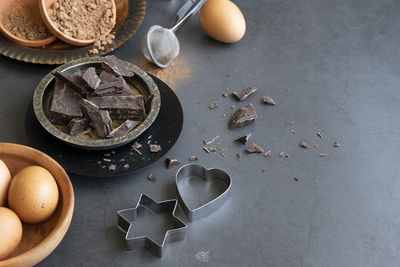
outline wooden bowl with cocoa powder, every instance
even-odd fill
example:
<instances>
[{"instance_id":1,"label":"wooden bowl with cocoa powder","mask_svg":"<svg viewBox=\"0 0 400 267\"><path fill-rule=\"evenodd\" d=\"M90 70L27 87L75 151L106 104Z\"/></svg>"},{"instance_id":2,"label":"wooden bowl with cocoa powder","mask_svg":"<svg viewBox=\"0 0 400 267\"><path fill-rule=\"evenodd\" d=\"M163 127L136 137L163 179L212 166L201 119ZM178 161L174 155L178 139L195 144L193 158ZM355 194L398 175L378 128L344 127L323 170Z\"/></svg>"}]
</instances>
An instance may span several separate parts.
<instances>
[{"instance_id":1,"label":"wooden bowl with cocoa powder","mask_svg":"<svg viewBox=\"0 0 400 267\"><path fill-rule=\"evenodd\" d=\"M48 29L46 29L42 18L40 14L38 1L33 0L0 0L0 30L7 38L16 43L24 46L35 47L43 46L51 43L57 39L57 37L51 33Z\"/></svg>"},{"instance_id":2,"label":"wooden bowl with cocoa powder","mask_svg":"<svg viewBox=\"0 0 400 267\"><path fill-rule=\"evenodd\" d=\"M40 13L46 25L53 34L65 42L77 46L84 46L92 44L102 36L110 34L115 25L116 19L116 5L114 0L105 1L110 7L102 5L96 5L92 0L40 0L39 5ZM93 22L93 18L101 16L101 19L90 26L82 24ZM108 14L104 11L112 12L108 18L100 15L101 14ZM108 27L101 28L102 23ZM81 9L79 5L83 5L85 8ZM69 19L64 18L69 15ZM65 24L69 22L69 26ZM92 32L96 30L97 28L97 32Z\"/></svg>"}]
</instances>

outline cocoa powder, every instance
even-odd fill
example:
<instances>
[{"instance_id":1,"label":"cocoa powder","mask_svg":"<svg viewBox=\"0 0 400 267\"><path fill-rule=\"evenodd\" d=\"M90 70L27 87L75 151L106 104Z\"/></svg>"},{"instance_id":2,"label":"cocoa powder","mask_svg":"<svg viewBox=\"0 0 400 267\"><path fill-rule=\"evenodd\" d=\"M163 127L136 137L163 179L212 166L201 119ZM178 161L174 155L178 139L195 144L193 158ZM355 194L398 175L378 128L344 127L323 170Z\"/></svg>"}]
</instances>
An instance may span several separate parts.
<instances>
[{"instance_id":1,"label":"cocoa powder","mask_svg":"<svg viewBox=\"0 0 400 267\"><path fill-rule=\"evenodd\" d=\"M57 0L48 11L50 18L57 28L66 35L77 39L84 40L98 39L103 36L106 36L115 25L115 15L113 12L113 6L111 0Z\"/></svg>"}]
</instances>

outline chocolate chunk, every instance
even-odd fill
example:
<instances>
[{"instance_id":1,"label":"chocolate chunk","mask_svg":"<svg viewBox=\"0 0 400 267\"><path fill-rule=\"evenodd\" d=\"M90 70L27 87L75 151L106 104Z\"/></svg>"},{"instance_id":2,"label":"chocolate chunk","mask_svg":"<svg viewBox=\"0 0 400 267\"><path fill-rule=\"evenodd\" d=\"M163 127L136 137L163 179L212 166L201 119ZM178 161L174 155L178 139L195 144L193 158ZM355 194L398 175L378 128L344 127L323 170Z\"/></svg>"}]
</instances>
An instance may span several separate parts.
<instances>
[{"instance_id":1,"label":"chocolate chunk","mask_svg":"<svg viewBox=\"0 0 400 267\"><path fill-rule=\"evenodd\" d=\"M303 141L300 141L299 146L303 148L308 149L309 147L309 145Z\"/></svg>"},{"instance_id":2,"label":"chocolate chunk","mask_svg":"<svg viewBox=\"0 0 400 267\"><path fill-rule=\"evenodd\" d=\"M149 179L150 181L155 182L157 179L155 175L151 173L148 177L148 181Z\"/></svg>"},{"instance_id":3,"label":"chocolate chunk","mask_svg":"<svg viewBox=\"0 0 400 267\"><path fill-rule=\"evenodd\" d=\"M122 95L136 95L135 93L130 87L124 79L123 84L123 88L121 92L119 93Z\"/></svg>"},{"instance_id":4,"label":"chocolate chunk","mask_svg":"<svg viewBox=\"0 0 400 267\"><path fill-rule=\"evenodd\" d=\"M98 135L103 138L105 138L109 135L112 130L112 122L108 111L104 110L100 110L96 105L89 101L85 99L81 99L80 103L85 114L87 114L91 121L91 122L96 130Z\"/></svg>"},{"instance_id":5,"label":"chocolate chunk","mask_svg":"<svg viewBox=\"0 0 400 267\"><path fill-rule=\"evenodd\" d=\"M236 111L231 118L231 119L228 126L230 128L235 128L243 126L252 122L256 119L257 119L257 115L254 108L253 104L250 103Z\"/></svg>"},{"instance_id":6,"label":"chocolate chunk","mask_svg":"<svg viewBox=\"0 0 400 267\"><path fill-rule=\"evenodd\" d=\"M106 83L111 82L118 80L118 77L114 75L109 73L109 72L103 70L100 74L99 77L101 81L102 82Z\"/></svg>"},{"instance_id":7,"label":"chocolate chunk","mask_svg":"<svg viewBox=\"0 0 400 267\"><path fill-rule=\"evenodd\" d=\"M88 97L88 100L95 104L101 109L109 111L111 118L116 119L139 119L145 117L145 112L143 96L141 95L133 95L131 96L114 96L92 97Z\"/></svg>"},{"instance_id":8,"label":"chocolate chunk","mask_svg":"<svg viewBox=\"0 0 400 267\"><path fill-rule=\"evenodd\" d=\"M249 96L256 91L257 91L257 88L255 87L248 87L232 92L232 93L238 100L242 101L248 97Z\"/></svg>"},{"instance_id":9,"label":"chocolate chunk","mask_svg":"<svg viewBox=\"0 0 400 267\"><path fill-rule=\"evenodd\" d=\"M110 132L110 134L106 137L109 138L113 138L125 135L126 134L132 130L138 123L137 121L127 120L126 121L116 128Z\"/></svg>"},{"instance_id":10,"label":"chocolate chunk","mask_svg":"<svg viewBox=\"0 0 400 267\"><path fill-rule=\"evenodd\" d=\"M122 77L118 77L115 81L107 82L102 82L97 88L97 90L103 90L109 88L115 88L116 91L122 91L123 87L124 79Z\"/></svg>"},{"instance_id":11,"label":"chocolate chunk","mask_svg":"<svg viewBox=\"0 0 400 267\"><path fill-rule=\"evenodd\" d=\"M215 152L216 150L216 148L212 147L203 147L204 150L208 153Z\"/></svg>"},{"instance_id":12,"label":"chocolate chunk","mask_svg":"<svg viewBox=\"0 0 400 267\"><path fill-rule=\"evenodd\" d=\"M248 141L252 134L250 133L244 136L242 136L234 140L234 142L239 143L243 145L246 145Z\"/></svg>"},{"instance_id":13,"label":"chocolate chunk","mask_svg":"<svg viewBox=\"0 0 400 267\"><path fill-rule=\"evenodd\" d=\"M236 153L236 158L237 160L241 160L242 159L242 155L240 153Z\"/></svg>"},{"instance_id":14,"label":"chocolate chunk","mask_svg":"<svg viewBox=\"0 0 400 267\"><path fill-rule=\"evenodd\" d=\"M134 77L135 73L116 57L114 55L110 55L105 57L103 62L102 65L102 69L119 76L130 77Z\"/></svg>"},{"instance_id":15,"label":"chocolate chunk","mask_svg":"<svg viewBox=\"0 0 400 267\"><path fill-rule=\"evenodd\" d=\"M265 152L263 151L265 150L256 144L254 143L247 148L246 149L247 152L250 153L260 153Z\"/></svg>"},{"instance_id":16,"label":"chocolate chunk","mask_svg":"<svg viewBox=\"0 0 400 267\"><path fill-rule=\"evenodd\" d=\"M81 109L79 103L81 96L73 90L65 83L56 77L55 82L54 92L50 108L49 114L49 118L53 123L58 124L67 124L71 119L76 118L82 117Z\"/></svg>"},{"instance_id":17,"label":"chocolate chunk","mask_svg":"<svg viewBox=\"0 0 400 267\"><path fill-rule=\"evenodd\" d=\"M263 96L262 101L264 103L268 105L275 105L276 103L273 98L272 98L268 96Z\"/></svg>"},{"instance_id":18,"label":"chocolate chunk","mask_svg":"<svg viewBox=\"0 0 400 267\"><path fill-rule=\"evenodd\" d=\"M92 90L96 90L99 85L101 81L98 76L94 67L89 67L82 77L83 79L86 83Z\"/></svg>"},{"instance_id":19,"label":"chocolate chunk","mask_svg":"<svg viewBox=\"0 0 400 267\"><path fill-rule=\"evenodd\" d=\"M71 136L76 136L81 133L88 129L89 125L89 119L87 118L75 118L70 121L68 127L68 131Z\"/></svg>"},{"instance_id":20,"label":"chocolate chunk","mask_svg":"<svg viewBox=\"0 0 400 267\"><path fill-rule=\"evenodd\" d=\"M100 108L98 106L91 102L87 100L82 98L79 103L83 111L86 115L90 112L96 111Z\"/></svg>"},{"instance_id":21,"label":"chocolate chunk","mask_svg":"<svg viewBox=\"0 0 400 267\"><path fill-rule=\"evenodd\" d=\"M141 144L136 141L135 141L133 145L131 146L137 149L141 148L143 146Z\"/></svg>"},{"instance_id":22,"label":"chocolate chunk","mask_svg":"<svg viewBox=\"0 0 400 267\"><path fill-rule=\"evenodd\" d=\"M218 103L216 102L214 102L212 103L208 106L209 111L210 110L215 109L217 106L218 108Z\"/></svg>"},{"instance_id":23,"label":"chocolate chunk","mask_svg":"<svg viewBox=\"0 0 400 267\"><path fill-rule=\"evenodd\" d=\"M181 162L178 160L174 158L167 158L166 163L168 169L172 168L180 164Z\"/></svg>"},{"instance_id":24,"label":"chocolate chunk","mask_svg":"<svg viewBox=\"0 0 400 267\"><path fill-rule=\"evenodd\" d=\"M190 158L189 156L189 161L196 161L200 158L197 156L191 156Z\"/></svg>"},{"instance_id":25,"label":"chocolate chunk","mask_svg":"<svg viewBox=\"0 0 400 267\"><path fill-rule=\"evenodd\" d=\"M86 86L86 83L81 76L77 75L74 75L58 71L55 72L51 74L53 74L53 75L61 80L71 87L74 90L81 95L85 95L83 96L89 95L90 91Z\"/></svg>"},{"instance_id":26,"label":"chocolate chunk","mask_svg":"<svg viewBox=\"0 0 400 267\"><path fill-rule=\"evenodd\" d=\"M116 165L112 164L108 166L108 171L115 171L116 169Z\"/></svg>"},{"instance_id":27,"label":"chocolate chunk","mask_svg":"<svg viewBox=\"0 0 400 267\"><path fill-rule=\"evenodd\" d=\"M150 150L152 153L156 153L160 151L161 151L161 147L160 145L150 144L149 146Z\"/></svg>"}]
</instances>

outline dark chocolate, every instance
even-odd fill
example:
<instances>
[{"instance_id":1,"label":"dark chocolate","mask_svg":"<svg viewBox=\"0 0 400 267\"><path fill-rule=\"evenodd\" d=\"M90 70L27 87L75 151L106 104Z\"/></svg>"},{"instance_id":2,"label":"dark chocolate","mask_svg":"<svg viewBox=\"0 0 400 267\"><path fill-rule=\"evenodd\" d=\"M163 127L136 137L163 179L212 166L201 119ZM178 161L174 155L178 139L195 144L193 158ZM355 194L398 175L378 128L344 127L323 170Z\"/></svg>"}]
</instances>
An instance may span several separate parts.
<instances>
[{"instance_id":1,"label":"dark chocolate","mask_svg":"<svg viewBox=\"0 0 400 267\"><path fill-rule=\"evenodd\" d=\"M207 153L216 152L216 148L212 147L203 147L203 148Z\"/></svg>"},{"instance_id":2,"label":"dark chocolate","mask_svg":"<svg viewBox=\"0 0 400 267\"><path fill-rule=\"evenodd\" d=\"M156 176L152 173L148 176L148 180L153 181L151 182L155 182L157 180Z\"/></svg>"},{"instance_id":3,"label":"dark chocolate","mask_svg":"<svg viewBox=\"0 0 400 267\"><path fill-rule=\"evenodd\" d=\"M303 141L300 141L299 146L306 149L309 148L309 145Z\"/></svg>"},{"instance_id":4,"label":"dark chocolate","mask_svg":"<svg viewBox=\"0 0 400 267\"><path fill-rule=\"evenodd\" d=\"M127 120L126 121L116 128L110 132L110 134L106 137L108 138L112 138L122 136L126 134L134 128L138 123L137 121Z\"/></svg>"},{"instance_id":5,"label":"dark chocolate","mask_svg":"<svg viewBox=\"0 0 400 267\"><path fill-rule=\"evenodd\" d=\"M96 105L103 110L109 110L111 118L116 119L139 119L145 117L145 111L143 97L142 95L134 95L130 96L114 96L92 97L88 97L88 100Z\"/></svg>"},{"instance_id":6,"label":"dark chocolate","mask_svg":"<svg viewBox=\"0 0 400 267\"><path fill-rule=\"evenodd\" d=\"M133 145L131 146L137 149L141 148L143 146L141 144L136 141L135 141Z\"/></svg>"},{"instance_id":7,"label":"dark chocolate","mask_svg":"<svg viewBox=\"0 0 400 267\"><path fill-rule=\"evenodd\" d=\"M242 136L234 140L234 142L239 143L243 145L246 145L248 141L252 134L250 133L244 136Z\"/></svg>"},{"instance_id":8,"label":"dark chocolate","mask_svg":"<svg viewBox=\"0 0 400 267\"><path fill-rule=\"evenodd\" d=\"M102 82L106 82L104 83L111 82L118 80L118 77L104 70L100 73L99 77L101 81Z\"/></svg>"},{"instance_id":9,"label":"dark chocolate","mask_svg":"<svg viewBox=\"0 0 400 267\"><path fill-rule=\"evenodd\" d=\"M174 158L167 158L166 161L166 165L168 169L172 168L180 164L181 162L178 160Z\"/></svg>"},{"instance_id":10,"label":"dark chocolate","mask_svg":"<svg viewBox=\"0 0 400 267\"><path fill-rule=\"evenodd\" d=\"M82 98L79 102L80 106L85 114L87 115L90 112L96 111L100 108L98 106L91 102L87 100Z\"/></svg>"},{"instance_id":11,"label":"dark chocolate","mask_svg":"<svg viewBox=\"0 0 400 267\"><path fill-rule=\"evenodd\" d=\"M231 118L228 127L231 128L235 128L243 126L252 122L257 119L257 115L254 108L253 104L250 103L236 111Z\"/></svg>"},{"instance_id":12,"label":"dark chocolate","mask_svg":"<svg viewBox=\"0 0 400 267\"><path fill-rule=\"evenodd\" d=\"M189 156L189 161L196 161L200 158L199 157L195 155L190 157Z\"/></svg>"},{"instance_id":13,"label":"dark chocolate","mask_svg":"<svg viewBox=\"0 0 400 267\"><path fill-rule=\"evenodd\" d=\"M256 144L254 143L247 148L246 149L247 152L250 153L260 153L265 152L263 151L265 150Z\"/></svg>"},{"instance_id":14,"label":"dark chocolate","mask_svg":"<svg viewBox=\"0 0 400 267\"><path fill-rule=\"evenodd\" d=\"M263 96L262 101L264 103L268 105L274 105L276 104L273 98L272 98L268 96Z\"/></svg>"},{"instance_id":15,"label":"dark chocolate","mask_svg":"<svg viewBox=\"0 0 400 267\"><path fill-rule=\"evenodd\" d=\"M52 123L57 124L67 124L71 119L76 118L82 117L82 114L79 102L81 98L80 94L77 93L73 90L65 83L56 77L55 82L54 92L49 112L49 118Z\"/></svg>"},{"instance_id":16,"label":"dark chocolate","mask_svg":"<svg viewBox=\"0 0 400 267\"><path fill-rule=\"evenodd\" d=\"M161 147L160 145L150 144L149 146L150 150L152 153L156 153L160 151L161 151Z\"/></svg>"},{"instance_id":17,"label":"dark chocolate","mask_svg":"<svg viewBox=\"0 0 400 267\"><path fill-rule=\"evenodd\" d=\"M94 67L89 67L85 73L83 74L82 78L86 83L92 90L96 90L99 85L101 81L98 76Z\"/></svg>"},{"instance_id":18,"label":"dark chocolate","mask_svg":"<svg viewBox=\"0 0 400 267\"><path fill-rule=\"evenodd\" d=\"M119 76L128 77L132 77L136 74L118 59L118 58L113 55L110 55L105 57L103 62L102 65L102 69Z\"/></svg>"},{"instance_id":19,"label":"dark chocolate","mask_svg":"<svg viewBox=\"0 0 400 267\"><path fill-rule=\"evenodd\" d=\"M232 92L232 93L239 101L243 101L245 99L249 96L256 91L257 91L257 88L255 87L248 87Z\"/></svg>"},{"instance_id":20,"label":"dark chocolate","mask_svg":"<svg viewBox=\"0 0 400 267\"><path fill-rule=\"evenodd\" d=\"M58 71L55 72L51 74L60 79L68 85L74 90L81 95L85 95L83 96L89 95L90 91L86 86L86 83L81 76L77 75L74 75Z\"/></svg>"},{"instance_id":21,"label":"dark chocolate","mask_svg":"<svg viewBox=\"0 0 400 267\"><path fill-rule=\"evenodd\" d=\"M216 102L211 103L208 107L210 109L208 110L216 109L214 108L218 107L218 103Z\"/></svg>"},{"instance_id":22,"label":"dark chocolate","mask_svg":"<svg viewBox=\"0 0 400 267\"><path fill-rule=\"evenodd\" d=\"M81 133L88 129L89 125L89 119L87 118L75 118L70 121L68 127L68 131L71 136L76 136Z\"/></svg>"}]
</instances>

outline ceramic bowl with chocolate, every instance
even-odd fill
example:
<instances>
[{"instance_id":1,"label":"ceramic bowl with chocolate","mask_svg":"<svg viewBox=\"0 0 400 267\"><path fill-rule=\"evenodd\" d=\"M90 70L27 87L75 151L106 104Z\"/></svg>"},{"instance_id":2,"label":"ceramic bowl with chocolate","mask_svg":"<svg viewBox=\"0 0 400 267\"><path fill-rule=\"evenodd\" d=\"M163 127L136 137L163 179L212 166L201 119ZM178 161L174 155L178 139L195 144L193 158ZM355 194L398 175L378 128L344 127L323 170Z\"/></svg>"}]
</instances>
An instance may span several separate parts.
<instances>
[{"instance_id":1,"label":"ceramic bowl with chocolate","mask_svg":"<svg viewBox=\"0 0 400 267\"><path fill-rule=\"evenodd\" d=\"M133 64L119 59L114 56L79 59L60 66L44 77L35 90L33 101L33 108L36 116L41 125L53 136L71 145L82 148L95 150L112 148L120 146L134 140L152 124L158 115L161 103L160 94L156 84L148 74Z\"/></svg>"}]
</instances>

